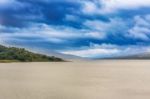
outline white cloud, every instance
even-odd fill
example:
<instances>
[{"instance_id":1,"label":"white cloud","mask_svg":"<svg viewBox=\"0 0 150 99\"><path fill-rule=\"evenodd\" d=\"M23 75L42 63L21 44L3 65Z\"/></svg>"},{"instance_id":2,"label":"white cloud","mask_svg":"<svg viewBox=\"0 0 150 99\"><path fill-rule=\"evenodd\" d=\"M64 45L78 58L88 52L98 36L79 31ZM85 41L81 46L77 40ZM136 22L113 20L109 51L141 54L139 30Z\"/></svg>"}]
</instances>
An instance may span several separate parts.
<instances>
[{"instance_id":1,"label":"white cloud","mask_svg":"<svg viewBox=\"0 0 150 99\"><path fill-rule=\"evenodd\" d=\"M96 14L99 9L97 5L96 6L95 2L91 1L82 1L83 6L82 11L83 13L87 14L91 14L95 13Z\"/></svg>"},{"instance_id":2,"label":"white cloud","mask_svg":"<svg viewBox=\"0 0 150 99\"><path fill-rule=\"evenodd\" d=\"M144 16L135 16L134 21L135 21L134 25L135 23L134 27L129 30L129 34L126 35L129 36L129 37L143 40L150 40L149 36L150 38L150 18L149 17L150 15L146 15Z\"/></svg>"},{"instance_id":3,"label":"white cloud","mask_svg":"<svg viewBox=\"0 0 150 99\"><path fill-rule=\"evenodd\" d=\"M106 37L105 33L100 32L96 31L91 31L93 32L89 32L85 34L85 37L90 37L96 39L100 39L98 40L102 39L106 38Z\"/></svg>"},{"instance_id":4,"label":"white cloud","mask_svg":"<svg viewBox=\"0 0 150 99\"><path fill-rule=\"evenodd\" d=\"M79 30L74 28L62 26L53 26L45 24L31 24L33 25L29 25L31 26L27 28L14 28L2 26L0 26L0 38L3 38L3 41L11 41L9 40L18 41L19 43L19 39L21 41L20 37L21 38L40 38L36 40L40 40L38 41L44 40L49 42L58 43L64 43L71 40L72 41L76 39L80 39L91 38L96 39L94 38L103 39L105 38L104 35L100 35L100 34L94 31L90 30L79 29ZM28 42L28 39L24 39L27 40ZM31 42L31 39L30 40Z\"/></svg>"},{"instance_id":5,"label":"white cloud","mask_svg":"<svg viewBox=\"0 0 150 99\"><path fill-rule=\"evenodd\" d=\"M105 57L109 55L115 54L121 52L117 49L106 49L98 48L94 48L92 49L87 49L76 51L70 51L62 52L63 54L67 54L79 56L84 57L92 57L90 58L94 57L96 58L97 57Z\"/></svg>"},{"instance_id":6,"label":"white cloud","mask_svg":"<svg viewBox=\"0 0 150 99\"><path fill-rule=\"evenodd\" d=\"M0 35L1 38L4 38L5 42L7 40L18 40L17 38L22 38L20 37L26 38L41 38L38 40L43 40L52 42L57 43L63 43L64 40L68 38L68 39L72 37L76 38L80 35L78 35L72 32L71 29L61 28L54 27L44 24L36 24L32 25L32 26L28 28L19 29L15 28L17 29L14 28L14 33L7 31L9 32L1 32ZM1 26L1 31L3 27L3 30L5 30L5 28L9 29L9 28ZM22 39L18 39L20 40ZM27 40L29 39L25 39Z\"/></svg>"},{"instance_id":7,"label":"white cloud","mask_svg":"<svg viewBox=\"0 0 150 99\"><path fill-rule=\"evenodd\" d=\"M146 7L150 7L150 0L131 0L133 1L129 0L94 0L90 1L81 1L81 2L83 6L83 7L82 11L87 14L97 14L108 13L112 13L122 9L125 10L137 9L139 8Z\"/></svg>"},{"instance_id":8,"label":"white cloud","mask_svg":"<svg viewBox=\"0 0 150 99\"><path fill-rule=\"evenodd\" d=\"M86 47L82 47L81 49L77 50L72 50L60 51L61 53L66 54L74 55L82 57L97 58L113 57L116 56L114 57L121 56L125 56L137 54L141 53L148 52L150 48L149 46L131 45L121 46L120 45L106 44L105 43L103 44L95 44L91 43L89 47L88 46Z\"/></svg>"},{"instance_id":9,"label":"white cloud","mask_svg":"<svg viewBox=\"0 0 150 99\"><path fill-rule=\"evenodd\" d=\"M0 5L4 5L9 4L14 2L14 0L0 0Z\"/></svg>"},{"instance_id":10,"label":"white cloud","mask_svg":"<svg viewBox=\"0 0 150 99\"><path fill-rule=\"evenodd\" d=\"M133 38L135 38L143 40L149 40L149 36L148 36L150 33L150 29L149 29L145 27L140 27L136 26L138 27L134 27L130 30L129 31L130 34L129 35Z\"/></svg>"},{"instance_id":11,"label":"white cloud","mask_svg":"<svg viewBox=\"0 0 150 99\"><path fill-rule=\"evenodd\" d=\"M81 48L82 49L76 50L74 50L64 51L60 53L74 55L82 57L88 57L92 58L95 57L93 58L100 57L106 57L116 55L121 52L121 51L117 45L107 44L100 44L90 43L90 46L86 46Z\"/></svg>"},{"instance_id":12,"label":"white cloud","mask_svg":"<svg viewBox=\"0 0 150 99\"><path fill-rule=\"evenodd\" d=\"M134 17L134 21L136 26L145 26L143 27L147 26L150 26L150 22L149 24L150 20L148 19L149 17L149 15L145 15L144 17L140 16L136 16Z\"/></svg>"},{"instance_id":13,"label":"white cloud","mask_svg":"<svg viewBox=\"0 0 150 99\"><path fill-rule=\"evenodd\" d=\"M101 0L100 2L102 3L103 9L104 11L109 12L121 9L135 9L143 7L150 7L150 0L131 0L133 1L129 0Z\"/></svg>"},{"instance_id":14,"label":"white cloud","mask_svg":"<svg viewBox=\"0 0 150 99\"><path fill-rule=\"evenodd\" d=\"M0 9L4 9L8 8L15 9L15 10L19 8L19 9L23 8L27 6L29 6L29 4L20 2L21 1L15 0L0 0Z\"/></svg>"},{"instance_id":15,"label":"white cloud","mask_svg":"<svg viewBox=\"0 0 150 99\"><path fill-rule=\"evenodd\" d=\"M100 37L104 38L108 38L106 37L111 34L116 35L119 33L122 33L122 31L126 30L127 26L126 21L125 23L122 19L118 18L117 18L110 19L110 22L105 22L98 20L88 20L84 22L84 26L88 27L89 28L94 31L97 31L90 34L90 35L96 38L102 38ZM124 35L123 33L122 35Z\"/></svg>"}]
</instances>

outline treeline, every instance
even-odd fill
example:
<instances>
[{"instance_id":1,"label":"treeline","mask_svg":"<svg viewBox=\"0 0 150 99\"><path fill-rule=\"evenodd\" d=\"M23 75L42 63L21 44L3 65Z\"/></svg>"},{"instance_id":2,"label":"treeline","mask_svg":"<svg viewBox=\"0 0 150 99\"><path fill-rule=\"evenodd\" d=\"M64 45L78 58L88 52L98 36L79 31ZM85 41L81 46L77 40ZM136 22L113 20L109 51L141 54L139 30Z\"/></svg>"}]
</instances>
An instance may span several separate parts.
<instances>
[{"instance_id":1,"label":"treeline","mask_svg":"<svg viewBox=\"0 0 150 99\"><path fill-rule=\"evenodd\" d=\"M55 62L63 61L63 59L52 56L48 56L40 54L34 53L31 52L26 50L23 48L8 47L7 47L0 45L0 61L6 60L10 61L14 61L27 62L52 62L57 61Z\"/></svg>"}]
</instances>

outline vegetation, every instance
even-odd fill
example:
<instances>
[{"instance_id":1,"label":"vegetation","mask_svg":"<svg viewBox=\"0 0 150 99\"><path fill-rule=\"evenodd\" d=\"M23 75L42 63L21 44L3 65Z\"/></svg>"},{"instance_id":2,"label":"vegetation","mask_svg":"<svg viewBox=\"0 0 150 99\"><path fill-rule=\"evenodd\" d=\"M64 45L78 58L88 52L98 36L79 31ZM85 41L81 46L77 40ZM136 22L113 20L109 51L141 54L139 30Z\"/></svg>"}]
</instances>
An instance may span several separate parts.
<instances>
[{"instance_id":1,"label":"vegetation","mask_svg":"<svg viewBox=\"0 0 150 99\"><path fill-rule=\"evenodd\" d=\"M51 57L49 56L44 55L40 54L33 53L28 51L23 48L7 47L0 45L0 62L19 62L17 61L22 62L52 62L57 61L55 62L63 61L63 59L52 56Z\"/></svg>"}]
</instances>

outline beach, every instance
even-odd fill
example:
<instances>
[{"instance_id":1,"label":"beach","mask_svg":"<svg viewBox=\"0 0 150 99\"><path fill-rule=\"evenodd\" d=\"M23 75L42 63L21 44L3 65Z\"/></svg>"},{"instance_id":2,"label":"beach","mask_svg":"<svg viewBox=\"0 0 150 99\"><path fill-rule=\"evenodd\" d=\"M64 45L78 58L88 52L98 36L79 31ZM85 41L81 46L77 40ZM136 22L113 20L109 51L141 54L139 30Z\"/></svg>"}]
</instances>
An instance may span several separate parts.
<instances>
[{"instance_id":1,"label":"beach","mask_svg":"<svg viewBox=\"0 0 150 99\"><path fill-rule=\"evenodd\" d=\"M150 99L150 60L98 60L96 61L85 61L63 62L50 62L16 63L0 63L0 99Z\"/></svg>"}]
</instances>

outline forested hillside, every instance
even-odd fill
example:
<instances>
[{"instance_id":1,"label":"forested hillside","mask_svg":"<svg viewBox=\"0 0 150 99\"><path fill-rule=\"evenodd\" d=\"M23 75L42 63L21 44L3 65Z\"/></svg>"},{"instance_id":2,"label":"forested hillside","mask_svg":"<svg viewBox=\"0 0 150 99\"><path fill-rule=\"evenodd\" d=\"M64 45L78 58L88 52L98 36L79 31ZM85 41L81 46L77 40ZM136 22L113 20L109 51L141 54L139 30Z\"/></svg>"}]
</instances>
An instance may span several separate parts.
<instances>
[{"instance_id":1,"label":"forested hillside","mask_svg":"<svg viewBox=\"0 0 150 99\"><path fill-rule=\"evenodd\" d=\"M63 59L52 56L48 56L40 54L35 53L28 51L23 48L9 47L7 47L0 45L0 62L7 61L5 62L9 61L13 61L26 62L50 62L59 61L63 61Z\"/></svg>"}]
</instances>

